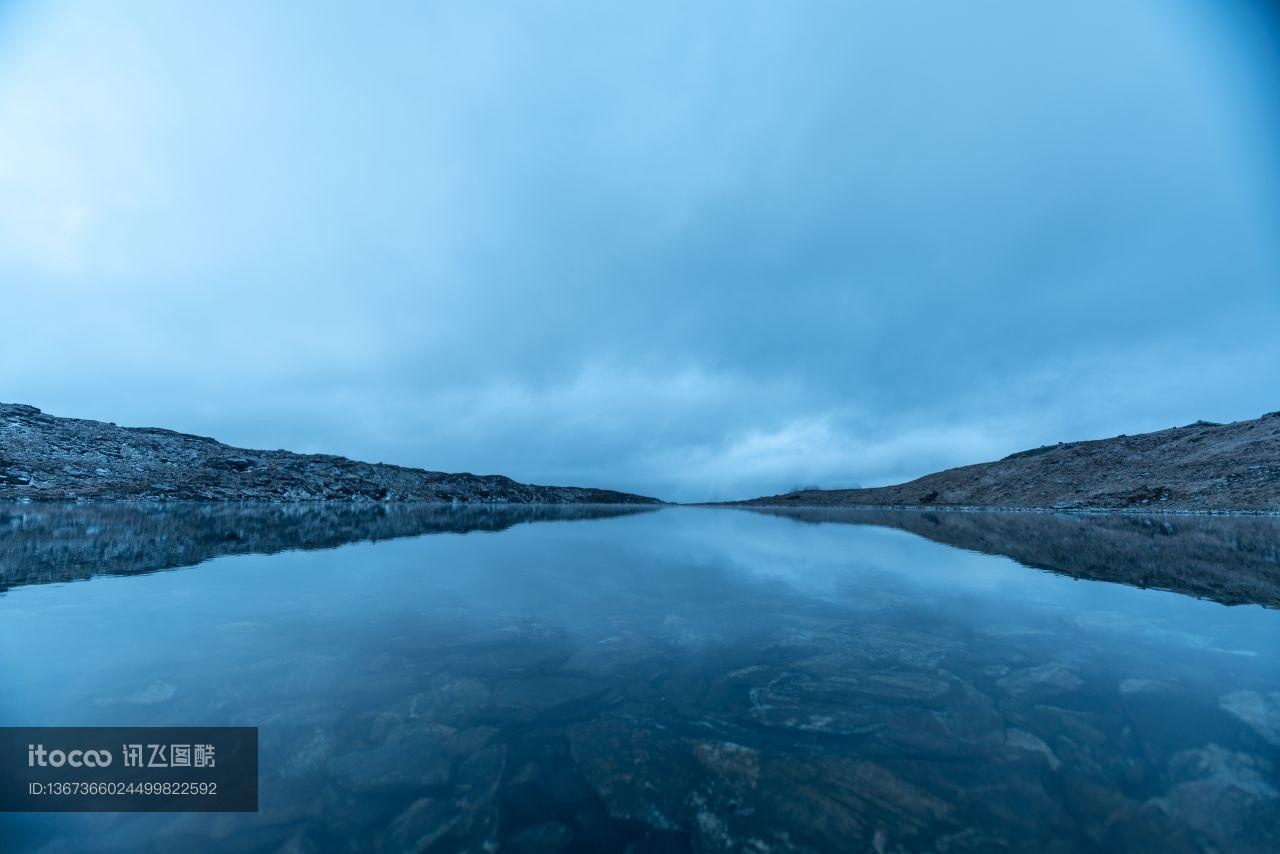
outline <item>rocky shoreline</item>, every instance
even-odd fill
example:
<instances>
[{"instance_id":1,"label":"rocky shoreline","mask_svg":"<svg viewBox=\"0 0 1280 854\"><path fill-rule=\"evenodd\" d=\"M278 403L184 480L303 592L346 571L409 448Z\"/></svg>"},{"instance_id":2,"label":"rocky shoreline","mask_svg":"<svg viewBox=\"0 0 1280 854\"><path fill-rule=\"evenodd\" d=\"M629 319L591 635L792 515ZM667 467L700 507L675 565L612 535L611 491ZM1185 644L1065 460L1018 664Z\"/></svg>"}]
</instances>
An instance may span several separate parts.
<instances>
[{"instance_id":1,"label":"rocky shoreline","mask_svg":"<svg viewBox=\"0 0 1280 854\"><path fill-rule=\"evenodd\" d=\"M1223 424L1202 422L1146 434L1058 444L1019 452L998 461L954 468L894 486L839 490L804 490L732 503L743 506L802 507L922 507L955 509L1088 511L1280 513L1280 411L1255 419Z\"/></svg>"},{"instance_id":2,"label":"rocky shoreline","mask_svg":"<svg viewBox=\"0 0 1280 854\"><path fill-rule=\"evenodd\" d=\"M593 504L660 505L659 499L606 489L525 484L504 476L437 472L380 463L365 463L337 456L235 448L210 438L156 428L123 428L111 423L51 416L25 404L0 404L0 501L160 502L177 501L275 502L409 502L503 504ZM726 504L753 507L843 507L1082 512L1280 514L1280 411L1226 425L1203 422L1146 434L1058 444L1012 454L1002 460L950 469L895 486L838 490L807 489Z\"/></svg>"},{"instance_id":3,"label":"rocky shoreline","mask_svg":"<svg viewBox=\"0 0 1280 854\"><path fill-rule=\"evenodd\" d=\"M523 484L504 476L437 472L380 463L363 463L339 456L245 449L229 446L209 438L157 428L123 428L111 423L51 416L25 404L0 404L0 501L107 501L412 502L512 504L661 504L657 499L604 489Z\"/></svg>"}]
</instances>

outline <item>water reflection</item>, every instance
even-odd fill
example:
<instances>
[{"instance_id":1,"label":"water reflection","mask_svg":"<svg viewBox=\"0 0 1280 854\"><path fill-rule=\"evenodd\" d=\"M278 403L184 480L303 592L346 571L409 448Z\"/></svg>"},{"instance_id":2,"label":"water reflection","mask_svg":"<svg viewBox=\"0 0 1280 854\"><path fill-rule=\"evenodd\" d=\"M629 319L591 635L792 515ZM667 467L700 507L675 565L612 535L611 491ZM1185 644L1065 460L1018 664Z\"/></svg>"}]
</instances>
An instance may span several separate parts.
<instances>
[{"instance_id":1,"label":"water reflection","mask_svg":"<svg viewBox=\"0 0 1280 854\"><path fill-rule=\"evenodd\" d=\"M950 546L1012 558L1027 567L1043 569L1081 579L1098 580L1168 590L1233 605L1250 603L1280 608L1280 518L1273 516L1134 515L1128 514L1056 514L1025 512L961 512L843 508L755 509L751 510L804 522L869 525L900 529Z\"/></svg>"},{"instance_id":2,"label":"water reflection","mask_svg":"<svg viewBox=\"0 0 1280 854\"><path fill-rule=\"evenodd\" d=\"M1272 654L1280 645L1280 612L1035 572L1002 558L956 549L879 525L815 525L739 510L667 509L594 521L517 526L487 537L434 536L354 544L342 549L224 557L188 571L14 588L0 598L0 724L241 724L262 728L262 813L255 815L121 815L9 817L9 849L92 850L724 850L1275 850L1280 843L1280 676Z\"/></svg>"},{"instance_id":3,"label":"water reflection","mask_svg":"<svg viewBox=\"0 0 1280 854\"><path fill-rule=\"evenodd\" d=\"M499 532L515 525L544 521L597 519L648 511L654 508L617 505L486 505L315 503L279 504L241 503L181 503L173 504L18 504L0 508L0 591L21 584L73 581L99 575L143 573L198 564L216 556L232 554L270 554L288 550L333 548L350 542L373 541L438 533Z\"/></svg>"}]
</instances>

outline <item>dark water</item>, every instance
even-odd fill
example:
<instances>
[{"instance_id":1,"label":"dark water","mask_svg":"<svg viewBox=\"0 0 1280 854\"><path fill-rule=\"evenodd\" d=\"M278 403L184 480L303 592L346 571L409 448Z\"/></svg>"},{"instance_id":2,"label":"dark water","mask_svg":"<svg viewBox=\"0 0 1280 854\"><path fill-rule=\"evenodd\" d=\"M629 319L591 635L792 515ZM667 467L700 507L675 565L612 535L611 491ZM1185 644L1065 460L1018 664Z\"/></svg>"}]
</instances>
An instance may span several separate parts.
<instances>
[{"instance_id":1,"label":"dark water","mask_svg":"<svg viewBox=\"0 0 1280 854\"><path fill-rule=\"evenodd\" d=\"M22 508L0 515L0 725L248 725L261 727L261 813L0 815L3 850L395 850L1280 851L1280 530L1279 520L814 512L785 515L693 508L648 512L461 509Z\"/></svg>"}]
</instances>

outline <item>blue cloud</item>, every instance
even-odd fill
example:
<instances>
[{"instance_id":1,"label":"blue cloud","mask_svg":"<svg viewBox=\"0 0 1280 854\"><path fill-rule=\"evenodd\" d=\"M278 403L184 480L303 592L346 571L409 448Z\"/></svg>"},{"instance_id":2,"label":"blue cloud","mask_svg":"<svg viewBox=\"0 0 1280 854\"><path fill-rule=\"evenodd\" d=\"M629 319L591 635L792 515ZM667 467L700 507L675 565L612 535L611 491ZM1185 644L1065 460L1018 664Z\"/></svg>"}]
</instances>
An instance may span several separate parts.
<instances>
[{"instance_id":1,"label":"blue cloud","mask_svg":"<svg viewBox=\"0 0 1280 854\"><path fill-rule=\"evenodd\" d=\"M873 485L1056 440L1252 416L1276 407L1280 313L1280 176L1277 172L1275 21L1250 4L1140 6L1095 2L1052 8L997 1L949 8L908 4L646 4L604 12L593 5L219 4L197 9L138 2L15 7L0 23L0 291L8 319L0 344L0 396L66 414L191 430L245 445L319 450L436 468L499 471L521 479L611 486L688 500L758 494L805 483Z\"/></svg>"}]
</instances>

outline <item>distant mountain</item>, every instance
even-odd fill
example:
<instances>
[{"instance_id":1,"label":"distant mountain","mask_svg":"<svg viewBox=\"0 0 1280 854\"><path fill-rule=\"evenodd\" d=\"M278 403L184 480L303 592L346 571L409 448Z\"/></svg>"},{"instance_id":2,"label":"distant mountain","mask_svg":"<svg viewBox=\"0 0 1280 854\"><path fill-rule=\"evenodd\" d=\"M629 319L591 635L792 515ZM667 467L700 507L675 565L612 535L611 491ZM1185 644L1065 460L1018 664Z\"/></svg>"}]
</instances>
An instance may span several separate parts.
<instances>
[{"instance_id":1,"label":"distant mountain","mask_svg":"<svg viewBox=\"0 0 1280 854\"><path fill-rule=\"evenodd\" d=\"M243 449L224 445L216 440L157 428L122 428L110 423L50 416L31 406L0 403L0 500L211 501L307 501L382 502L405 501L544 504L660 504L656 499L603 489L530 485L502 476L435 472L392 465L363 463L337 456Z\"/></svg>"},{"instance_id":2,"label":"distant mountain","mask_svg":"<svg viewBox=\"0 0 1280 854\"><path fill-rule=\"evenodd\" d=\"M875 488L832 490L806 490L738 502L750 506L952 506L1063 509L1229 510L1280 512L1280 411L1256 419L1224 424L1205 422L1139 435L1059 444L1016 453L999 461L966 466L935 473L904 484Z\"/></svg>"}]
</instances>

